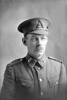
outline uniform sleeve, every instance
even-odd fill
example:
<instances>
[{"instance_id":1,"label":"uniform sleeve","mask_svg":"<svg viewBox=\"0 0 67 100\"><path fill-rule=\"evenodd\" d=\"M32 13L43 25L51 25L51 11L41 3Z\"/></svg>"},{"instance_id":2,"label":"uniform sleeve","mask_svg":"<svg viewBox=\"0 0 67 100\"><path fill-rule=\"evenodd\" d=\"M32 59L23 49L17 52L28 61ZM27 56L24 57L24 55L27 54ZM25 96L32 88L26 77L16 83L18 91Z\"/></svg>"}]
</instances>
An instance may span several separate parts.
<instances>
[{"instance_id":1,"label":"uniform sleeve","mask_svg":"<svg viewBox=\"0 0 67 100\"><path fill-rule=\"evenodd\" d=\"M63 63L61 63L60 76L60 84L64 84L63 85L65 84L66 86L67 82L67 78L66 71L65 67Z\"/></svg>"},{"instance_id":2,"label":"uniform sleeve","mask_svg":"<svg viewBox=\"0 0 67 100\"><path fill-rule=\"evenodd\" d=\"M58 96L60 96L60 100L67 100L67 81L66 70L64 64L62 62L61 66L60 73L59 85L59 89L60 93L59 91L60 95Z\"/></svg>"},{"instance_id":3,"label":"uniform sleeve","mask_svg":"<svg viewBox=\"0 0 67 100\"><path fill-rule=\"evenodd\" d=\"M15 75L14 77L14 71L13 67L7 65L4 75L3 86L2 84L1 95L1 100L14 100L15 92L15 80L14 82L15 78L14 79Z\"/></svg>"}]
</instances>

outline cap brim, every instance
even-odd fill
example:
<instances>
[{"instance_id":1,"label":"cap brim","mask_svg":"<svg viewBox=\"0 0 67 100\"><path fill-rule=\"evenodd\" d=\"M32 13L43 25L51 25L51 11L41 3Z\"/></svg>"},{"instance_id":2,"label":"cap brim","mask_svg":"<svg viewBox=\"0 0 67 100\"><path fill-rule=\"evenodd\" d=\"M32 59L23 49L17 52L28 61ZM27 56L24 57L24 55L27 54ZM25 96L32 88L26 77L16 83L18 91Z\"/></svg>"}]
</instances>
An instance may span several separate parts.
<instances>
[{"instance_id":1,"label":"cap brim","mask_svg":"<svg viewBox=\"0 0 67 100\"><path fill-rule=\"evenodd\" d=\"M33 34L32 33L36 35L39 35L37 34L42 35L48 35L48 31L43 29L39 29L35 30L29 33Z\"/></svg>"}]
</instances>

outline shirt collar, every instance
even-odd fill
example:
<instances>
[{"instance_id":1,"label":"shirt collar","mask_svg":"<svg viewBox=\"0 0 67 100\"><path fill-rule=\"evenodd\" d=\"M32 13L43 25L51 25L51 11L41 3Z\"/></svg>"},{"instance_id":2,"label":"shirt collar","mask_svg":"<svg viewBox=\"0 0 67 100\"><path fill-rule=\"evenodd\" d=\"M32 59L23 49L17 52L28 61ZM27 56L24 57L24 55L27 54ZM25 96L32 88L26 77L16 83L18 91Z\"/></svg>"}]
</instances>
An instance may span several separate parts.
<instances>
[{"instance_id":1,"label":"shirt collar","mask_svg":"<svg viewBox=\"0 0 67 100\"><path fill-rule=\"evenodd\" d=\"M28 63L31 67L34 67L37 62L42 66L40 67L44 67L45 62L46 64L47 58L46 56L41 57L43 58L39 60L38 60L31 56L32 55L27 54L26 58Z\"/></svg>"}]
</instances>

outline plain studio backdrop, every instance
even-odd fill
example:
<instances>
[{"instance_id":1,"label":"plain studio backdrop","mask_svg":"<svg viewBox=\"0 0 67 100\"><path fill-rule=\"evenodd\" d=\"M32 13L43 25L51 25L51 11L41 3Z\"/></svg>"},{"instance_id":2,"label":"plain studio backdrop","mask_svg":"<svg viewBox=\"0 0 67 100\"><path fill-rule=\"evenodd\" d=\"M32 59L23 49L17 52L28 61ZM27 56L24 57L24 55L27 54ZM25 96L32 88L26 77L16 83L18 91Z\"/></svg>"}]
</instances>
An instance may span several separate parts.
<instances>
[{"instance_id":1,"label":"plain studio backdrop","mask_svg":"<svg viewBox=\"0 0 67 100\"><path fill-rule=\"evenodd\" d=\"M45 17L51 20L50 36L49 41L47 47L46 55L52 56L57 58L58 59L62 60L65 65L67 71L67 0L0 0L0 89L1 89L3 78L4 72L7 64L11 62L12 60L23 57L27 54L27 48L23 45L22 40L22 34L20 34L17 30L17 26L23 21L29 18L34 17Z\"/></svg>"}]
</instances>

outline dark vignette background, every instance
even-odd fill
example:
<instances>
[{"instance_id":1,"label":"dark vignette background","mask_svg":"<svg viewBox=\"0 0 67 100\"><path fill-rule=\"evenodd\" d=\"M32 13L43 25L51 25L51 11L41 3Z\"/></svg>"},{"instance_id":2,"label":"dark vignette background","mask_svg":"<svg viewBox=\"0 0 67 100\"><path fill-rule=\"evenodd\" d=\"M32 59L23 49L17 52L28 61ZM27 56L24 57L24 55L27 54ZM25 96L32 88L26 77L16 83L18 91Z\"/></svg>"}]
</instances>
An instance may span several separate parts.
<instances>
[{"instance_id":1,"label":"dark vignette background","mask_svg":"<svg viewBox=\"0 0 67 100\"><path fill-rule=\"evenodd\" d=\"M15 59L20 57L24 57L25 56L27 52L27 48L23 45L21 39L22 39L22 35L17 31L17 28L18 24L26 19L33 17L45 17L50 19L51 23L50 33L50 37L47 48L46 54L50 56L56 57L58 59L62 60L65 65L67 71L67 0L0 0L0 89L1 89L3 78L4 71L6 67L7 63L8 63Z\"/></svg>"}]
</instances>

